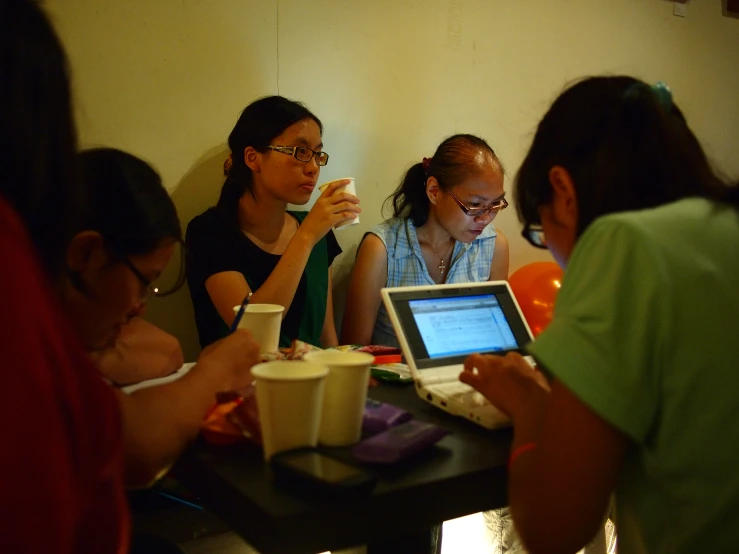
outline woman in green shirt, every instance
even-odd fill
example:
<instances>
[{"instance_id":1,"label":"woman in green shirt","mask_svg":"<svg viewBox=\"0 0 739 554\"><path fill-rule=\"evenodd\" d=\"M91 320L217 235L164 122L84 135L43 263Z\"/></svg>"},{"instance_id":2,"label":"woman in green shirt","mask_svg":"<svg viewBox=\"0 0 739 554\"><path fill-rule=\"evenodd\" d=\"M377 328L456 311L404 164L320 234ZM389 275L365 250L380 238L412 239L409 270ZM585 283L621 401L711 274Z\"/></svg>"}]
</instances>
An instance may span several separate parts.
<instances>
[{"instance_id":1,"label":"woman in green shirt","mask_svg":"<svg viewBox=\"0 0 739 554\"><path fill-rule=\"evenodd\" d=\"M536 246L548 248L566 270L551 324L528 349L550 379L548 383L517 354L501 358L472 355L459 379L474 386L513 418L515 433L509 468L509 501L517 529L531 552L575 552L590 540L600 525L612 492L615 496L619 551L633 553L739 552L739 376L737 372L739 315L739 188L726 185L714 174L698 142L664 84L651 86L630 77L603 77L584 80L562 93L542 120L517 178L516 199L526 238Z\"/></svg>"}]
</instances>

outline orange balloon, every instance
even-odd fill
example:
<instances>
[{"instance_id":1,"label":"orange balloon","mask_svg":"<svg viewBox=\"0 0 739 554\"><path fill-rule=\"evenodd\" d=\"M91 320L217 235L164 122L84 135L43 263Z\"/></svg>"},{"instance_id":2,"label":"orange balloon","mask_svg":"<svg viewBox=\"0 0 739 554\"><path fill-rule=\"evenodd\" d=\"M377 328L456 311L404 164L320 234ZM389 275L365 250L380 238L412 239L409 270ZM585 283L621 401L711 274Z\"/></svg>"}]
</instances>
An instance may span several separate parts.
<instances>
[{"instance_id":1,"label":"orange balloon","mask_svg":"<svg viewBox=\"0 0 739 554\"><path fill-rule=\"evenodd\" d=\"M563 271L555 262L534 262L521 267L510 276L508 281L526 320L534 336L538 336L546 327L552 319L556 297L561 285Z\"/></svg>"}]
</instances>

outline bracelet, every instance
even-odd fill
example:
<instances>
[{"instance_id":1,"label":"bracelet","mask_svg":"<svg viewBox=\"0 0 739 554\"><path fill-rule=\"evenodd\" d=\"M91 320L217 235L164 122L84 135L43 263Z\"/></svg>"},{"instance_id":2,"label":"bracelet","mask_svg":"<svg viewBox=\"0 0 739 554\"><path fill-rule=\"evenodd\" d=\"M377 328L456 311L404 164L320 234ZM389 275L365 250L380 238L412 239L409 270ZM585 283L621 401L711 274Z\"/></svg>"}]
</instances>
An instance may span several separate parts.
<instances>
[{"instance_id":1,"label":"bracelet","mask_svg":"<svg viewBox=\"0 0 739 554\"><path fill-rule=\"evenodd\" d=\"M529 442L521 445L512 451L509 457L508 466L509 470L520 455L537 447L537 443L533 442Z\"/></svg>"}]
</instances>

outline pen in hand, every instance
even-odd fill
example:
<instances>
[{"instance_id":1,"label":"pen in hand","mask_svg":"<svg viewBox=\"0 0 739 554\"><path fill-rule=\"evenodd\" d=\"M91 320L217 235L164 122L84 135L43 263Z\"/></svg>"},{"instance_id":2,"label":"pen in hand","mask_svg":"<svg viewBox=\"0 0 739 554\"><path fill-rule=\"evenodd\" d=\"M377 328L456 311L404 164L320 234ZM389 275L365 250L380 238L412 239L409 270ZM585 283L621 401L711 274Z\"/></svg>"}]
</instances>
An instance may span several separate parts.
<instances>
[{"instance_id":1,"label":"pen in hand","mask_svg":"<svg viewBox=\"0 0 739 554\"><path fill-rule=\"evenodd\" d=\"M244 299L241 304L240 308L235 317L232 323L229 333L233 333L237 329L241 319L242 318L251 297L252 293L250 292Z\"/></svg>"}]
</instances>

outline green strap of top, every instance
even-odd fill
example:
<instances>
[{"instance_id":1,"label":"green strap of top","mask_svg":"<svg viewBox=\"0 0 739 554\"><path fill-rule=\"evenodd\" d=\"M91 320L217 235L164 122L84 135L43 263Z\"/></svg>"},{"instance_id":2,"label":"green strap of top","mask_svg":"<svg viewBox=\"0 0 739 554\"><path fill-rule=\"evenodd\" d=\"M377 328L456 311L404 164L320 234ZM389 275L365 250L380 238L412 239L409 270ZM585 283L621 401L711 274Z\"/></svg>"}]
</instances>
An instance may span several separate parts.
<instances>
[{"instance_id":1,"label":"green strap of top","mask_svg":"<svg viewBox=\"0 0 739 554\"><path fill-rule=\"evenodd\" d=\"M310 344L320 346L320 339L326 314L326 310L328 295L328 254L326 238L322 238L312 250L305 268L306 281L306 297L298 337L286 337L281 333L280 346L290 346L292 338L297 338ZM290 211L295 216L301 224L308 212Z\"/></svg>"},{"instance_id":2,"label":"green strap of top","mask_svg":"<svg viewBox=\"0 0 739 554\"><path fill-rule=\"evenodd\" d=\"M306 281L306 299L302 308L293 306L293 308L302 310L302 316L297 337L292 337L281 330L279 343L279 347L288 347L292 345L292 340L296 338L313 345L320 346L320 339L326 314L328 294L328 252L326 239L322 238L312 250L305 268ZM300 211L288 211L297 219L300 224L309 212ZM243 274L251 290L255 291L255 286L249 275ZM222 336L226 336L229 330L224 321L222 328Z\"/></svg>"}]
</instances>

